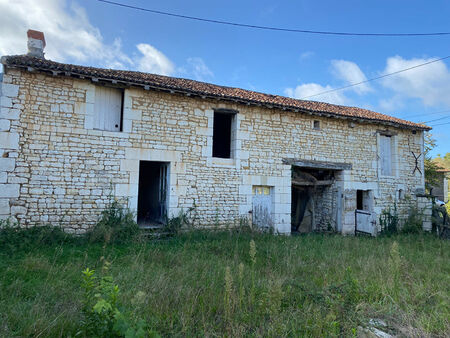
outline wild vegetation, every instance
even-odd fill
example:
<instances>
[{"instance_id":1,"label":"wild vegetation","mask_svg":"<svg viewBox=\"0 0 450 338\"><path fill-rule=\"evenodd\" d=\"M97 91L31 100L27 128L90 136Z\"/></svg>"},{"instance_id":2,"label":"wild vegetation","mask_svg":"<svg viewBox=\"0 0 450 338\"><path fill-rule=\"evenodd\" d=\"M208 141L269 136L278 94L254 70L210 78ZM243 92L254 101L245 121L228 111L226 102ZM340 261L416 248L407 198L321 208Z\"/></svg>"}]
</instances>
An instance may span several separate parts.
<instances>
[{"instance_id":1,"label":"wild vegetation","mask_svg":"<svg viewBox=\"0 0 450 338\"><path fill-rule=\"evenodd\" d=\"M131 241L101 242L67 236L56 228L44 228L15 231L8 229L0 232L0 336L38 336L42 337L103 335L108 336L165 336L245 336L249 335L290 336L353 336L372 319L382 319L388 323L389 330L409 336L448 336L450 332L450 249L450 242L425 234L397 234L376 238L313 234L305 236L289 237L240 231L207 232L195 231L156 241L135 238Z\"/></svg>"}]
</instances>

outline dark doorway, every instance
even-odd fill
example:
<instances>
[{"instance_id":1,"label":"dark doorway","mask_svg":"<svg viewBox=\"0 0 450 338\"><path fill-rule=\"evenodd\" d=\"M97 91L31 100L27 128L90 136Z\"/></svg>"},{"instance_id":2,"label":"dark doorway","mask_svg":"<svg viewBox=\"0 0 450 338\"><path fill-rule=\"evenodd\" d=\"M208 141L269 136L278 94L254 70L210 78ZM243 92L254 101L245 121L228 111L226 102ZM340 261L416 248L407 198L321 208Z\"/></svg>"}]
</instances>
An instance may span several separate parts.
<instances>
[{"instance_id":1,"label":"dark doorway","mask_svg":"<svg viewBox=\"0 0 450 338\"><path fill-rule=\"evenodd\" d=\"M292 195L291 212L292 217L291 224L291 232L307 233L312 231L313 225L313 210L314 202L312 198L313 193L313 189L310 187L304 187L292 186Z\"/></svg>"},{"instance_id":2,"label":"dark doorway","mask_svg":"<svg viewBox=\"0 0 450 338\"><path fill-rule=\"evenodd\" d=\"M357 205L356 209L360 210L364 210L363 201L363 191L361 190L357 190Z\"/></svg>"},{"instance_id":3,"label":"dark doorway","mask_svg":"<svg viewBox=\"0 0 450 338\"><path fill-rule=\"evenodd\" d=\"M143 226L150 225L161 224L165 222L167 214L168 177L168 173L169 163L165 162L144 161L140 161L139 176L137 220L139 225Z\"/></svg>"}]
</instances>

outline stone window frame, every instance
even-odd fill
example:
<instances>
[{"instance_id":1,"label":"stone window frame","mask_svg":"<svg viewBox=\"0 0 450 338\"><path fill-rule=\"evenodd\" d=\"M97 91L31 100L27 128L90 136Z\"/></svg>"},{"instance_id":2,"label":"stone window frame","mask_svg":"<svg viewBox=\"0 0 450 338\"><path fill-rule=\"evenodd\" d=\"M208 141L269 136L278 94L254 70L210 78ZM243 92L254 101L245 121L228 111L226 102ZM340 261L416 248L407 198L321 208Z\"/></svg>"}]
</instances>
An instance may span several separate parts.
<instances>
[{"instance_id":1,"label":"stone window frame","mask_svg":"<svg viewBox=\"0 0 450 338\"><path fill-rule=\"evenodd\" d=\"M204 110L204 115L207 119L207 128L197 128L197 134L206 136L207 139L206 144L202 149L202 156L206 157L206 162L207 166L212 167L234 168L239 171L241 160L248 160L250 152L242 150L242 140L248 140L249 136L248 133L243 133L240 127L243 116L237 109L233 109L225 104L219 104L213 108ZM236 112L232 128L234 128L232 139L233 144L231 146L232 158L217 158L212 156L213 138L214 111L232 111ZM200 112L202 111L197 109L196 111Z\"/></svg>"},{"instance_id":2,"label":"stone window frame","mask_svg":"<svg viewBox=\"0 0 450 338\"><path fill-rule=\"evenodd\" d=\"M312 120L312 129L315 130L320 131L322 129L321 126L322 124L320 120Z\"/></svg>"},{"instance_id":3,"label":"stone window frame","mask_svg":"<svg viewBox=\"0 0 450 338\"><path fill-rule=\"evenodd\" d=\"M132 131L132 125L133 121L142 121L142 110L137 110L132 108L132 96L142 96L142 89L138 88L123 88L123 98L122 121L122 131L112 131L98 130L94 129L94 118L95 90L96 84L85 80L74 80L74 89L80 89L85 91L85 101L75 105L74 113L81 115L84 115L84 129L86 129L88 135L103 136L127 138Z\"/></svg>"},{"instance_id":4,"label":"stone window frame","mask_svg":"<svg viewBox=\"0 0 450 338\"><path fill-rule=\"evenodd\" d=\"M118 130L114 130L106 129L95 127L95 121L97 116L96 109L97 105L96 107L97 102L95 102L95 98L94 101L94 128L92 129L104 131L119 132L123 132L123 126L124 108L125 88L123 87L119 87L106 84L103 84L99 85L95 85L94 88L94 98L96 97L98 87L99 88L103 88L115 91L120 95L120 108L119 125Z\"/></svg>"}]
</instances>

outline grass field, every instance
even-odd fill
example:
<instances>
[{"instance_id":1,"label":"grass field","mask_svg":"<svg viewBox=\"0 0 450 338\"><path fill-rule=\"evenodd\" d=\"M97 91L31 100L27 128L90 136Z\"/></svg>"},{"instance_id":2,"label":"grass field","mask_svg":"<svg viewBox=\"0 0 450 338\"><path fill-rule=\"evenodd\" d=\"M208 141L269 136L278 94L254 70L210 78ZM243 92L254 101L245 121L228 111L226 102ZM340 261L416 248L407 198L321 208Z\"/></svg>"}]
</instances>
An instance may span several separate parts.
<instances>
[{"instance_id":1,"label":"grass field","mask_svg":"<svg viewBox=\"0 0 450 338\"><path fill-rule=\"evenodd\" d=\"M450 242L426 235L416 235L373 238L315 235L288 237L236 232L194 232L166 240L130 243L118 246L80 243L31 246L19 249L0 249L0 337L19 336L74 336L79 330L82 315L80 309L83 292L81 286L81 271L87 267L95 269L100 273L105 260L111 263L110 273L120 288L120 302L123 309L146 321L150 327L165 336L355 336L358 326L365 326L371 318L384 319L392 331L408 336L450 336ZM251 238L256 243L256 253L253 260L250 246Z\"/></svg>"}]
</instances>

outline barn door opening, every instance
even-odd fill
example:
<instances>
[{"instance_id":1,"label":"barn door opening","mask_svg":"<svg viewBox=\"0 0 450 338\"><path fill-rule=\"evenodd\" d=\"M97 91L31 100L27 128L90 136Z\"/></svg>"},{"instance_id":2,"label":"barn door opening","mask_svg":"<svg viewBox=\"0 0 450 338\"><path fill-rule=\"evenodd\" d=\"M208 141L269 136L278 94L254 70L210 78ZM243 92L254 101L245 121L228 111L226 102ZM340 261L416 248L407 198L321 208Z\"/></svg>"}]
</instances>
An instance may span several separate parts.
<instances>
[{"instance_id":1,"label":"barn door opening","mask_svg":"<svg viewBox=\"0 0 450 338\"><path fill-rule=\"evenodd\" d=\"M137 219L140 226L148 226L162 224L166 221L167 215L169 176L169 163L165 162L144 161L140 161L139 176L138 199L138 215Z\"/></svg>"},{"instance_id":2,"label":"barn door opening","mask_svg":"<svg viewBox=\"0 0 450 338\"><path fill-rule=\"evenodd\" d=\"M291 217L291 232L308 233L313 231L326 230L335 226L333 216L333 211L335 207L333 199L333 191L332 187L335 179L333 170L324 169L302 168L294 167L292 171Z\"/></svg>"}]
</instances>

